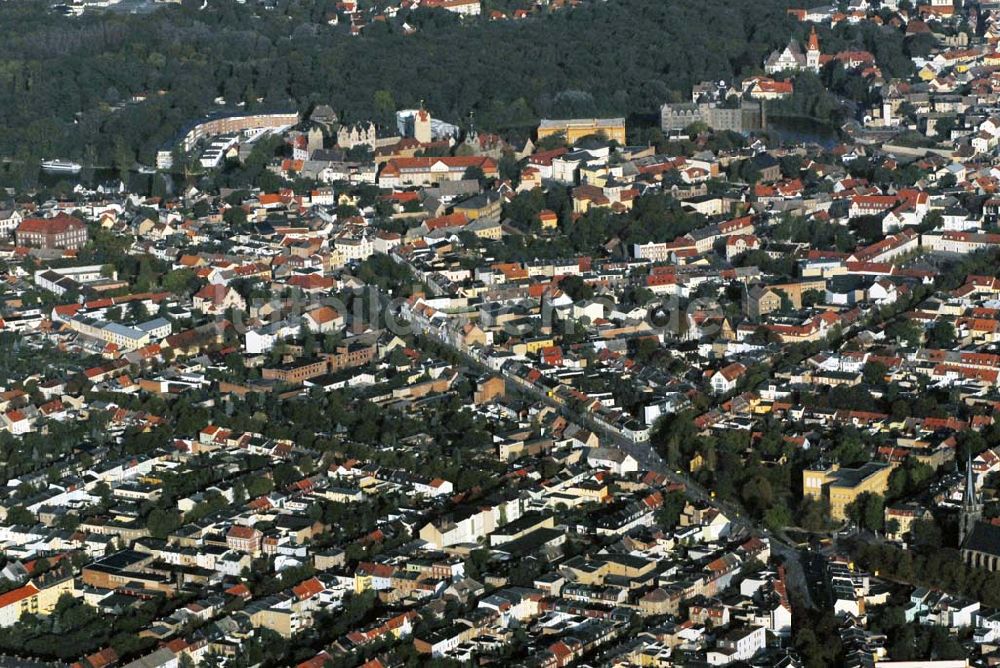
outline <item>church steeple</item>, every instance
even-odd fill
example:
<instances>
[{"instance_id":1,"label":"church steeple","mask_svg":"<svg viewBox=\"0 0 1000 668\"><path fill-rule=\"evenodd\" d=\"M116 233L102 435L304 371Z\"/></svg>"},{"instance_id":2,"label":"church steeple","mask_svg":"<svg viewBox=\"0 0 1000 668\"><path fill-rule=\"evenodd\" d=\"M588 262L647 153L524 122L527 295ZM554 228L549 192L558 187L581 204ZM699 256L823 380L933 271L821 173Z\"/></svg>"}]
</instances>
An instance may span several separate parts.
<instances>
[{"instance_id":1,"label":"church steeple","mask_svg":"<svg viewBox=\"0 0 1000 668\"><path fill-rule=\"evenodd\" d=\"M809 36L806 53L806 67L810 70L817 72L820 70L820 57L821 53L818 35L813 26Z\"/></svg>"},{"instance_id":2,"label":"church steeple","mask_svg":"<svg viewBox=\"0 0 1000 668\"><path fill-rule=\"evenodd\" d=\"M815 27L813 27L809 36L807 48L808 51L820 51L819 39L815 29Z\"/></svg>"},{"instance_id":3,"label":"church steeple","mask_svg":"<svg viewBox=\"0 0 1000 668\"><path fill-rule=\"evenodd\" d=\"M983 506L976 491L974 472L970 453L967 460L964 492L959 522L959 545L961 546L977 522L981 520L983 511Z\"/></svg>"}]
</instances>

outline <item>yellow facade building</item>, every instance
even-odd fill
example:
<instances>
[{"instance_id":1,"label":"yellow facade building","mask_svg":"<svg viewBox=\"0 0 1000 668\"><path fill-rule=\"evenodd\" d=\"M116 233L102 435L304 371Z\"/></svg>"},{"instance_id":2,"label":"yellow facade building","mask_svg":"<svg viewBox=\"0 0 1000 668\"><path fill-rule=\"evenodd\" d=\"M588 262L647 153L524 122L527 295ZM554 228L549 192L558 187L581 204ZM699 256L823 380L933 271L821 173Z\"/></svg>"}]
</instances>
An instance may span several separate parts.
<instances>
[{"instance_id":1,"label":"yellow facade building","mask_svg":"<svg viewBox=\"0 0 1000 668\"><path fill-rule=\"evenodd\" d=\"M27 583L23 586L0 595L0 627L8 627L14 625L25 615L29 614L43 616L51 615L60 597L64 594L74 594L75 589L73 576L63 574L59 572L52 572Z\"/></svg>"},{"instance_id":2,"label":"yellow facade building","mask_svg":"<svg viewBox=\"0 0 1000 668\"><path fill-rule=\"evenodd\" d=\"M536 354L542 349L551 347L555 345L554 338L542 336L527 339L513 347L514 354L527 354L531 355Z\"/></svg>"},{"instance_id":3,"label":"yellow facade building","mask_svg":"<svg viewBox=\"0 0 1000 668\"><path fill-rule=\"evenodd\" d=\"M803 469L803 494L816 499L825 498L829 500L832 518L838 520L846 519L846 508L863 493L884 494L888 486L888 481L892 466L882 462L870 462L858 468L841 468L837 463L825 468L821 467Z\"/></svg>"},{"instance_id":4,"label":"yellow facade building","mask_svg":"<svg viewBox=\"0 0 1000 668\"><path fill-rule=\"evenodd\" d=\"M538 130L538 139L541 140L547 137L562 134L568 144L573 144L584 137L592 135L601 135L622 145L626 144L625 118L609 118L605 119L591 118L585 119L551 120L547 119L541 120Z\"/></svg>"}]
</instances>

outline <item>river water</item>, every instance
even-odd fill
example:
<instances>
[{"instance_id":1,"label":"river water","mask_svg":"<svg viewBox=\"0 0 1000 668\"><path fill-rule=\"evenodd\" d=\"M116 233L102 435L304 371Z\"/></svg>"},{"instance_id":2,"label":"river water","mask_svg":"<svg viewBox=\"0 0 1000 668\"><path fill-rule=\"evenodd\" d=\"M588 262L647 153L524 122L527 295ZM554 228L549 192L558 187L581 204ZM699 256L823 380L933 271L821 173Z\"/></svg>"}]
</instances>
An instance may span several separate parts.
<instances>
[{"instance_id":1,"label":"river water","mask_svg":"<svg viewBox=\"0 0 1000 668\"><path fill-rule=\"evenodd\" d=\"M842 141L838 128L806 118L796 117L768 117L767 133L785 144L795 144L810 143L817 144L827 149L832 148Z\"/></svg>"}]
</instances>

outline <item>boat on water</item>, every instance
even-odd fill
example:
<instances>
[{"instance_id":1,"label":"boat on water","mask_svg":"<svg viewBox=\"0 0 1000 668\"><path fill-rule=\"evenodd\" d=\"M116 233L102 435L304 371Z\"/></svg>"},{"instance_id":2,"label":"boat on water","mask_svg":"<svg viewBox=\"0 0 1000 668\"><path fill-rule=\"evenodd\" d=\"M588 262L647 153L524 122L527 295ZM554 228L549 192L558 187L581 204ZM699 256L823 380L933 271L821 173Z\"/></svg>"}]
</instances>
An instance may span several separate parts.
<instances>
[{"instance_id":1,"label":"boat on water","mask_svg":"<svg viewBox=\"0 0 1000 668\"><path fill-rule=\"evenodd\" d=\"M83 169L81 164L69 161L55 159L57 160L46 160L41 162L41 167L44 171L51 172L74 173L78 173Z\"/></svg>"}]
</instances>

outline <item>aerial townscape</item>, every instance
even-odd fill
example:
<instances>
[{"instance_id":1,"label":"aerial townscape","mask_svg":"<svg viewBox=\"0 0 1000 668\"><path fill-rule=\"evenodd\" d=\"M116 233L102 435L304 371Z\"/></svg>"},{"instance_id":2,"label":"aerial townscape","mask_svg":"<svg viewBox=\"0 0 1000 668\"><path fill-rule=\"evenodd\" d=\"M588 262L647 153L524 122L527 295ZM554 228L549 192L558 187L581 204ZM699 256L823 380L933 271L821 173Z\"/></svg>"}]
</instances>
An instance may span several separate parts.
<instances>
[{"instance_id":1,"label":"aerial townscape","mask_svg":"<svg viewBox=\"0 0 1000 668\"><path fill-rule=\"evenodd\" d=\"M586 667L951 668L1000 666L1000 0L987 0L374 0L2 0L0 29L0 668L446 668L467 666Z\"/></svg>"}]
</instances>

